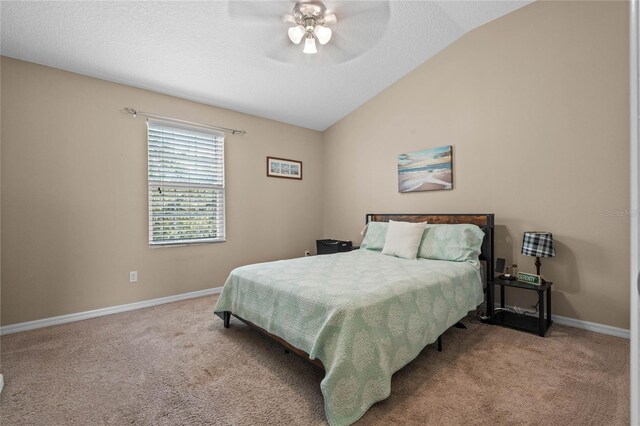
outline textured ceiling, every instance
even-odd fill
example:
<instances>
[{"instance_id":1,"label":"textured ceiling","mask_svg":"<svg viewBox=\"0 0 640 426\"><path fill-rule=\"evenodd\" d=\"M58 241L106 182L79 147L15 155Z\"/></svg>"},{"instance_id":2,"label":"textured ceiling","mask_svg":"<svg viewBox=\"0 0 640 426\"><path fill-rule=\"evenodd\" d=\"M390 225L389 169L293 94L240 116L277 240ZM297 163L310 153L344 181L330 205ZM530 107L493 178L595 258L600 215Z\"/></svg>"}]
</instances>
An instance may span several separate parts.
<instances>
[{"instance_id":1,"label":"textured ceiling","mask_svg":"<svg viewBox=\"0 0 640 426\"><path fill-rule=\"evenodd\" d=\"M123 1L49 2L1 1L1 51L3 55L268 118L317 130L324 130L470 30L529 3L521 1L326 1L327 8L335 12L338 18L332 40L326 46L319 46L317 55L303 55L301 46L290 44L286 34L287 26L280 21L283 14L290 13L293 3L286 1L201 1L197 2Z\"/></svg>"}]
</instances>

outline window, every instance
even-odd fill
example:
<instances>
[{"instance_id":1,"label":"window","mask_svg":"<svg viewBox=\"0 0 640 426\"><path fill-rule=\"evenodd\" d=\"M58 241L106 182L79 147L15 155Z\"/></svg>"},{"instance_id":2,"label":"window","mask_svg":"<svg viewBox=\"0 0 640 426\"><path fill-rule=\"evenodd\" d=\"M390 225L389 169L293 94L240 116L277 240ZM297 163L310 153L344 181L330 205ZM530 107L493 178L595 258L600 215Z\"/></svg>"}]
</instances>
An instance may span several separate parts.
<instances>
[{"instance_id":1,"label":"window","mask_svg":"<svg viewBox=\"0 0 640 426\"><path fill-rule=\"evenodd\" d=\"M195 127L189 127L161 121L149 120L148 125L149 245L162 245L213 242L221 242L225 240L224 188L224 134Z\"/></svg>"}]
</instances>

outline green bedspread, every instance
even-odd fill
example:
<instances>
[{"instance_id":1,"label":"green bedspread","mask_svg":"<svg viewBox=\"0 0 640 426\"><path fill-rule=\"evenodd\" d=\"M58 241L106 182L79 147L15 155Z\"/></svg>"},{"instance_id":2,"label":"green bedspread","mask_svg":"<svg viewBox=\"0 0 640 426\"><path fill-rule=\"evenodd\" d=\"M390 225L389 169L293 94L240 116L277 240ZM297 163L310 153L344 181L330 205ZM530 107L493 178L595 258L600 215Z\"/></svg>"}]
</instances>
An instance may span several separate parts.
<instances>
[{"instance_id":1,"label":"green bedspread","mask_svg":"<svg viewBox=\"0 0 640 426\"><path fill-rule=\"evenodd\" d=\"M391 375L414 359L426 345L435 342L439 335L483 302L482 280L476 264L433 260L405 260L366 250L357 250L347 253L309 257L243 266L232 271L217 302L215 312L229 311L253 323L322 361L327 373L321 383L326 416L331 425L348 425L358 420L372 404L390 396Z\"/></svg>"}]
</instances>

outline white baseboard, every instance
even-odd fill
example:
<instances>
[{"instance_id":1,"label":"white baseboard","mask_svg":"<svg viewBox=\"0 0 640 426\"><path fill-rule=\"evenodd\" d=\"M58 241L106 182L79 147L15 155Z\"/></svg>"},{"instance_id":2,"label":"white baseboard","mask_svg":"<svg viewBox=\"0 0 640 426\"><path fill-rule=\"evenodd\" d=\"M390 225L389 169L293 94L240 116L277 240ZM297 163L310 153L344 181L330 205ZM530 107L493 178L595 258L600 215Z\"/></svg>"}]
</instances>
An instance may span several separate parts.
<instances>
[{"instance_id":1,"label":"white baseboard","mask_svg":"<svg viewBox=\"0 0 640 426\"><path fill-rule=\"evenodd\" d=\"M558 324L577 328L595 332L602 334L614 336L623 338L630 339L630 330L606 325L587 321L579 320L571 318L554 315L552 315L553 322Z\"/></svg>"},{"instance_id":2,"label":"white baseboard","mask_svg":"<svg viewBox=\"0 0 640 426\"><path fill-rule=\"evenodd\" d=\"M65 315L9 325L0 327L0 335L4 335L41 328L108 315L184 300L216 294L222 292L222 287L213 288L154 299L122 305ZM554 322L558 324L623 338L630 339L630 330L556 315L553 315ZM0 392L2 388L2 375L0 375ZM512 308L512 306L506 306Z\"/></svg>"},{"instance_id":3,"label":"white baseboard","mask_svg":"<svg viewBox=\"0 0 640 426\"><path fill-rule=\"evenodd\" d=\"M630 330L606 325L572 318L560 316L552 314L552 318L554 323L567 326L585 330L592 331L597 333L619 337L627 339L630 339ZM514 308L513 306L505 305L505 308ZM499 307L499 303L495 303L496 308ZM523 309L521 306L519 309Z\"/></svg>"},{"instance_id":4,"label":"white baseboard","mask_svg":"<svg viewBox=\"0 0 640 426\"><path fill-rule=\"evenodd\" d=\"M222 287L213 288L149 300L88 311L53 317L9 325L0 327L0 335L4 335L56 325L108 315L164 304L184 300L216 294L222 292Z\"/></svg>"}]
</instances>

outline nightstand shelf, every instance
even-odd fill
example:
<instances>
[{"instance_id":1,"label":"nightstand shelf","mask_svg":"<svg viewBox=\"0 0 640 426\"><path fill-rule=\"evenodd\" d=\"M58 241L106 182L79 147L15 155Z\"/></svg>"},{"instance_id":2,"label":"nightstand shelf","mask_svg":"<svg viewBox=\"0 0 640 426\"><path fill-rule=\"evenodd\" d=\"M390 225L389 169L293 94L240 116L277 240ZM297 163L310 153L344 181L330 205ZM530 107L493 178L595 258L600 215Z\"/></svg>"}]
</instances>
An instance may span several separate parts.
<instances>
[{"instance_id":1,"label":"nightstand shelf","mask_svg":"<svg viewBox=\"0 0 640 426\"><path fill-rule=\"evenodd\" d=\"M539 286L520 282L516 280L503 280L498 278L489 283L488 288L487 313L490 323L536 333L540 336L544 337L548 329L552 325L551 302L551 297L550 290L553 283L548 281ZM505 309L505 287L510 287L519 288L524 290L535 291L538 293L538 305L539 311L537 317L502 310L495 312L494 304L495 296L495 285L500 286L501 302L501 308ZM546 311L546 319L544 316Z\"/></svg>"},{"instance_id":2,"label":"nightstand shelf","mask_svg":"<svg viewBox=\"0 0 640 426\"><path fill-rule=\"evenodd\" d=\"M502 311L493 313L493 323L525 331L538 332L538 325L539 319L536 317L528 315L520 314L508 311Z\"/></svg>"}]
</instances>

